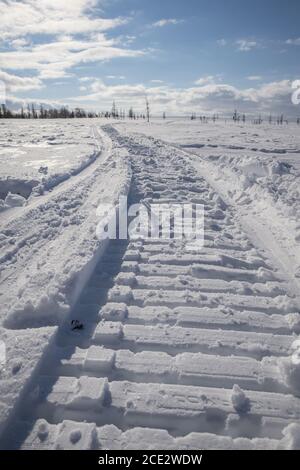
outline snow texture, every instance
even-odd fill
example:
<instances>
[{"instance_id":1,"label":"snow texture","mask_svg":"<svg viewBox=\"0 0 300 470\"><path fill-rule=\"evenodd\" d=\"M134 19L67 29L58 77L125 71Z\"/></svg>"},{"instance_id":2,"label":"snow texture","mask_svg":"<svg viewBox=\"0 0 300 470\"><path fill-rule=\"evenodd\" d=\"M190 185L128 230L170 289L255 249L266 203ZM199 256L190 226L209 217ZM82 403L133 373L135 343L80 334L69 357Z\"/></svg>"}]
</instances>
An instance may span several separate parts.
<instances>
[{"instance_id":1,"label":"snow texture","mask_svg":"<svg viewBox=\"0 0 300 470\"><path fill-rule=\"evenodd\" d=\"M0 299L0 446L6 449L300 449L300 317L299 132L295 126L236 124L229 122L204 123L181 120L116 122L76 120L68 121L1 123L0 156ZM192 202L205 208L204 246L201 250L191 249L187 239L151 238L136 225L134 238L128 240L99 240L96 229L107 222L100 209L105 203L119 211L119 195L128 195L129 204L142 204L141 219L146 220L151 206Z\"/></svg>"}]
</instances>

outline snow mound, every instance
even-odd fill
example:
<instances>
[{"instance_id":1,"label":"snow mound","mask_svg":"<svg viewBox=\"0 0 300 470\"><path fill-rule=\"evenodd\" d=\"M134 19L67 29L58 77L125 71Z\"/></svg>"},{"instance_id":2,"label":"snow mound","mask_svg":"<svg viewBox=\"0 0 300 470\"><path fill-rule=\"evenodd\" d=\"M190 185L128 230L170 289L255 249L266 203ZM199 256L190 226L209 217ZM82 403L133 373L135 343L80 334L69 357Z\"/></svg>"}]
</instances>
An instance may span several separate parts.
<instances>
[{"instance_id":1,"label":"snow mound","mask_svg":"<svg viewBox=\"0 0 300 470\"><path fill-rule=\"evenodd\" d=\"M279 449L292 450L300 450L300 425L295 423L292 423L283 430L283 433L284 437L281 442L279 447L281 448Z\"/></svg>"},{"instance_id":2,"label":"snow mound","mask_svg":"<svg viewBox=\"0 0 300 470\"><path fill-rule=\"evenodd\" d=\"M5 204L5 203L1 198L0 201L0 212L2 212L8 209L9 207L9 206Z\"/></svg>"},{"instance_id":3,"label":"snow mound","mask_svg":"<svg viewBox=\"0 0 300 470\"><path fill-rule=\"evenodd\" d=\"M58 291L53 293L50 292L37 299L27 299L24 303L20 302L11 308L5 321L4 322L5 327L12 329L31 327L30 328L59 324L62 319L69 313L69 306L66 304L62 294Z\"/></svg>"},{"instance_id":4,"label":"snow mound","mask_svg":"<svg viewBox=\"0 0 300 470\"><path fill-rule=\"evenodd\" d=\"M292 166L285 162L273 160L267 163L263 163L262 161L253 160L251 159L248 163L238 166L238 168L242 173L246 177L248 177L250 181L255 182L257 178L266 178L271 177L274 175L280 176L288 174L291 172Z\"/></svg>"},{"instance_id":5,"label":"snow mound","mask_svg":"<svg viewBox=\"0 0 300 470\"><path fill-rule=\"evenodd\" d=\"M297 333L295 334L300 334L300 314L298 313L292 313L287 315L286 316L286 320L292 332Z\"/></svg>"},{"instance_id":6,"label":"snow mound","mask_svg":"<svg viewBox=\"0 0 300 470\"><path fill-rule=\"evenodd\" d=\"M26 202L26 198L17 194L14 194L9 192L5 199L5 204L9 207L19 207L23 206Z\"/></svg>"},{"instance_id":7,"label":"snow mound","mask_svg":"<svg viewBox=\"0 0 300 470\"><path fill-rule=\"evenodd\" d=\"M16 207L20 207L24 206L26 202L26 198L18 194L14 194L10 192L9 192L5 198L5 200L0 199L0 212L2 212L11 208Z\"/></svg>"},{"instance_id":8,"label":"snow mound","mask_svg":"<svg viewBox=\"0 0 300 470\"><path fill-rule=\"evenodd\" d=\"M243 390L237 385L234 385L233 388L231 398L232 403L235 410L239 413L246 413L251 410L250 409L250 401Z\"/></svg>"},{"instance_id":9,"label":"snow mound","mask_svg":"<svg viewBox=\"0 0 300 470\"><path fill-rule=\"evenodd\" d=\"M292 391L295 396L300 396L300 339L296 340L292 346L293 354L289 357L284 357L279 360L279 368L283 382Z\"/></svg>"},{"instance_id":10,"label":"snow mound","mask_svg":"<svg viewBox=\"0 0 300 470\"><path fill-rule=\"evenodd\" d=\"M242 173L251 180L255 182L256 178L265 177L269 175L269 170L268 166L258 161L252 161L248 163L243 165L239 167Z\"/></svg>"}]
</instances>

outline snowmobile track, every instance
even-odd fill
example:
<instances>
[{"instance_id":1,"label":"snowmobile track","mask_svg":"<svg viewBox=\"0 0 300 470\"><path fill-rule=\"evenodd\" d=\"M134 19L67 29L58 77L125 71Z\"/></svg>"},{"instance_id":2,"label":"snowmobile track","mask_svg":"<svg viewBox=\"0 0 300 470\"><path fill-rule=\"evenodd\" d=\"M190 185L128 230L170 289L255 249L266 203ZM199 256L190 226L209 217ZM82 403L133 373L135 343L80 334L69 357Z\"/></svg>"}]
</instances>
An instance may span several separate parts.
<instances>
[{"instance_id":1,"label":"snowmobile track","mask_svg":"<svg viewBox=\"0 0 300 470\"><path fill-rule=\"evenodd\" d=\"M189 163L182 152L152 138L141 136L123 137L108 125L105 129L115 146L124 147L129 151L133 174L130 203L141 202L197 202L205 205L205 245L201 253L186 252L184 241L139 239L132 241L111 240L105 255L97 266L72 314L72 319L83 325L83 329L71 330L69 319L62 325L41 366L4 437L2 445L8 448L33 449L123 449L127 448L186 449L275 449L283 446L283 430L287 436L292 423L300 424L300 398L289 369L294 345L300 330L299 308L289 288L289 282L264 251L254 246L237 222L230 208Z\"/></svg>"}]
</instances>

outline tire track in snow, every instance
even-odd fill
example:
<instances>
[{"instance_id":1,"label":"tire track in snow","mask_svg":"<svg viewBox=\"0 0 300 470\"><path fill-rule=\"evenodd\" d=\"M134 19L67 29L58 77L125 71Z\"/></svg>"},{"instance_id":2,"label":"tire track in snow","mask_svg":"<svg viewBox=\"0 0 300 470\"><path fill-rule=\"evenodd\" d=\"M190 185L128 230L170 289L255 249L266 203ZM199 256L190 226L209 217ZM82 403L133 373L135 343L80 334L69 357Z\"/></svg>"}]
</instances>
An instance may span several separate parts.
<instances>
[{"instance_id":1,"label":"tire track in snow","mask_svg":"<svg viewBox=\"0 0 300 470\"><path fill-rule=\"evenodd\" d=\"M12 430L8 429L5 438L6 446L21 448L105 449L142 448L260 448L271 449L291 445L292 427L300 423L300 398L290 371L292 348L299 330L299 314L292 298L288 294L288 279L252 243L236 222L231 211L204 178L200 177L179 151L154 139L143 137L123 137L108 125L105 129L117 146L126 147L130 154L133 172L130 202L197 202L206 205L206 231L204 250L192 256L186 252L184 241L160 240L111 241L105 257L101 259L72 313L72 318L84 323L84 330L72 331L68 322L60 328L56 341L40 368L39 376L32 380L30 392L20 407Z\"/></svg>"}]
</instances>

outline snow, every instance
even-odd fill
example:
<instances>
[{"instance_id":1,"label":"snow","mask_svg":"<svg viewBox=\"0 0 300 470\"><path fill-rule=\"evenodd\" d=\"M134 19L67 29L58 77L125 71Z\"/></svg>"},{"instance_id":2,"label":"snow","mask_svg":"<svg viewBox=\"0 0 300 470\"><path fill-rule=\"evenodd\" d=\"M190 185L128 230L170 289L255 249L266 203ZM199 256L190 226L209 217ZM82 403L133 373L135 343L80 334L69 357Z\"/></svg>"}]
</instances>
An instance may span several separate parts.
<instances>
[{"instance_id":1,"label":"snow","mask_svg":"<svg viewBox=\"0 0 300 470\"><path fill-rule=\"evenodd\" d=\"M48 423L43 420L38 420L35 424L33 429L30 435L22 446L22 450L31 449L52 449L85 450L89 449L114 450L129 450L133 449L146 450L202 450L208 447L218 450L235 450L239 449L250 450L258 449L265 450L275 450L280 445L284 448L284 442L280 442L272 439L233 439L229 437L217 436L213 434L203 433L192 433L184 437L175 438L166 431L162 430L140 428L138 427L123 432L114 425L108 425L96 428L95 424L83 423L75 423L66 419L61 425L53 425ZM74 432L77 439L74 439ZM42 429L41 433L38 431Z\"/></svg>"},{"instance_id":2,"label":"snow","mask_svg":"<svg viewBox=\"0 0 300 470\"><path fill-rule=\"evenodd\" d=\"M24 351L19 358L22 364L27 361L26 345L32 347L27 338L33 335L39 335L45 328L62 324L73 307L97 261L105 249L105 243L100 243L96 236L96 227L97 223L96 210L100 203L109 201L113 204L117 203L120 192L127 193L130 179L126 162L119 159L116 152L113 156L102 139L100 155L94 164L48 194L29 200L25 207L17 207L20 211L10 216L8 211L2 216L0 241L1 247L1 286L0 290L1 300L1 325L14 335L24 331ZM7 411L18 398L17 394L6 394L5 390L12 379L21 390L29 376L22 374L13 375L13 368L12 364L15 359L9 355L10 367L0 385L1 403L4 407L0 419L0 424L4 423ZM32 371L41 357L45 344L39 342L39 354L35 353L31 366ZM13 196L8 200L17 200L20 196ZM111 162L116 161L115 168ZM77 132L76 125L73 133ZM48 337L46 344L51 341ZM17 349L15 353L18 360ZM108 179L111 184L107 185Z\"/></svg>"},{"instance_id":3,"label":"snow","mask_svg":"<svg viewBox=\"0 0 300 470\"><path fill-rule=\"evenodd\" d=\"M291 347L293 354L289 357L280 359L279 363L279 367L282 375L282 378L287 387L297 396L300 396L300 340L298 339L293 343Z\"/></svg>"},{"instance_id":4,"label":"snow","mask_svg":"<svg viewBox=\"0 0 300 470\"><path fill-rule=\"evenodd\" d=\"M250 411L250 402L245 393L239 386L235 384L232 392L231 399L234 409L239 413L245 413L249 411Z\"/></svg>"},{"instance_id":5,"label":"snow","mask_svg":"<svg viewBox=\"0 0 300 470\"><path fill-rule=\"evenodd\" d=\"M97 343L101 344L109 343L107 344L113 343L117 343L122 336L123 332L122 325L120 322L112 322L107 321L103 322L100 322L96 330L94 335L94 339Z\"/></svg>"},{"instance_id":6,"label":"snow","mask_svg":"<svg viewBox=\"0 0 300 470\"><path fill-rule=\"evenodd\" d=\"M259 125L253 125L249 123L236 125L230 122L218 121L214 123L202 124L198 121L165 120L167 121L154 121L149 125L137 122L123 123L118 123L117 128L123 132L134 132L147 134L168 142L187 151L199 169L230 203L234 203L248 214L252 212L256 217L260 216L260 222L268 225L276 239L284 247L288 245L291 264L295 273L300 272L300 252L299 248L300 234L299 230L300 208L299 202L300 150L299 127L295 124L281 126L265 124Z\"/></svg>"},{"instance_id":7,"label":"snow","mask_svg":"<svg viewBox=\"0 0 300 470\"><path fill-rule=\"evenodd\" d=\"M13 268L20 278L14 296L15 300L7 311L5 322L7 326L15 328L33 324L57 324L62 316L66 314L70 305L76 300L76 292L81 290L80 283L85 281L78 276L85 269L89 270L88 261L94 261L97 252L101 252L101 245L96 238L96 224L95 215L97 206L101 201L110 198L112 202L116 201L120 191L126 190L126 168L121 161L119 166L114 170L108 163L100 163L90 173L82 174L80 179L72 181L70 185L46 198L26 207L26 211L15 220L9 220L2 230L3 238L1 245L2 272L9 271ZM107 187L105 179L111 177L112 187ZM5 305L6 291L3 295L3 307ZM90 189L93 184L95 186L94 191ZM8 282L14 281L10 276ZM2 308L4 316L6 309Z\"/></svg>"},{"instance_id":8,"label":"snow","mask_svg":"<svg viewBox=\"0 0 300 470\"><path fill-rule=\"evenodd\" d=\"M98 153L99 139L91 121L89 125L77 120L73 123L66 121L43 122L39 120L23 121L14 121L6 120L0 123L1 134L0 143L0 199L4 200L9 192L15 195L19 195L27 199L32 195L37 195L50 190L60 183L77 174L92 163L97 157ZM6 209L15 205L7 203Z\"/></svg>"},{"instance_id":9,"label":"snow","mask_svg":"<svg viewBox=\"0 0 300 470\"><path fill-rule=\"evenodd\" d=\"M6 122L1 123L0 158L0 300L0 448L75 449L204 449L299 449L300 397L299 347L300 319L299 131L295 126L245 125L219 121L207 124L176 119L168 120L110 122L101 120ZM143 231L135 230L132 240L100 240L96 231L107 222L103 207L119 210L119 195L129 196L129 203L143 203L143 218L151 205L192 202L203 205L205 210L204 247L190 251L187 241L164 238L149 239ZM72 330L74 322L82 327Z\"/></svg>"},{"instance_id":10,"label":"snow","mask_svg":"<svg viewBox=\"0 0 300 470\"><path fill-rule=\"evenodd\" d=\"M50 340L54 333L54 328L46 327L37 330L27 329L26 330L12 331L2 328L0 330L0 337L5 346L5 360L0 365L0 392L1 396L0 401L0 434L3 432L6 421L12 418L16 404L20 398L20 393L24 385L27 384L36 367L39 362L42 355L47 348Z\"/></svg>"},{"instance_id":11,"label":"snow","mask_svg":"<svg viewBox=\"0 0 300 470\"><path fill-rule=\"evenodd\" d=\"M1 211L2 211L9 208L16 207L24 206L26 202L26 200L24 197L17 194L13 194L10 192L9 191L4 201L4 204L1 200Z\"/></svg>"},{"instance_id":12,"label":"snow","mask_svg":"<svg viewBox=\"0 0 300 470\"><path fill-rule=\"evenodd\" d=\"M96 346L92 346L87 352L84 359L84 363L83 368L87 370L103 371L107 371L111 370L114 365L115 361L115 352L102 348Z\"/></svg>"},{"instance_id":13,"label":"snow","mask_svg":"<svg viewBox=\"0 0 300 470\"><path fill-rule=\"evenodd\" d=\"M127 316L128 312L127 305L124 303L107 303L101 310L99 313L104 320L113 320L120 321L124 320Z\"/></svg>"},{"instance_id":14,"label":"snow","mask_svg":"<svg viewBox=\"0 0 300 470\"><path fill-rule=\"evenodd\" d=\"M280 446L281 449L290 450L299 450L300 446L300 426L299 424L291 423L283 432L284 438Z\"/></svg>"}]
</instances>

